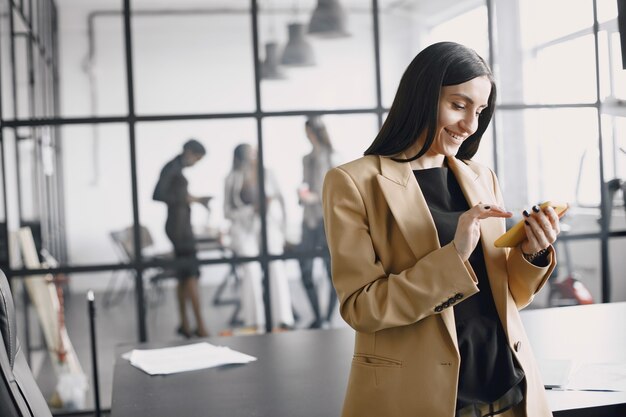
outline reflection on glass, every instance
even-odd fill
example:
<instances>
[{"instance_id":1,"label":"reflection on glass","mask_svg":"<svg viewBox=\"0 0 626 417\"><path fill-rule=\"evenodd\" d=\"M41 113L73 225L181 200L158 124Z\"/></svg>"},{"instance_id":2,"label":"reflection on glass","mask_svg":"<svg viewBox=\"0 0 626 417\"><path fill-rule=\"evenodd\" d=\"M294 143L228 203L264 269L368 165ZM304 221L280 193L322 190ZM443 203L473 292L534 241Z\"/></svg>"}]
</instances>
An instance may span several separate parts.
<instances>
[{"instance_id":1,"label":"reflection on glass","mask_svg":"<svg viewBox=\"0 0 626 417\"><path fill-rule=\"evenodd\" d=\"M497 112L500 141L499 174L507 207L516 214L531 205L544 200L552 200L569 203L572 207L566 217L572 228L572 232L598 231L599 227L600 184L597 133L597 120L595 109L546 109L542 110L506 111L501 110ZM570 122L576 120L575 124Z\"/></svg>"},{"instance_id":2,"label":"reflection on glass","mask_svg":"<svg viewBox=\"0 0 626 417\"><path fill-rule=\"evenodd\" d=\"M61 115L66 117L123 115L127 113L127 90L124 31L121 2L113 2L104 9L94 6L93 2L75 2L69 7L63 7L59 9L60 20L65 23L59 25L59 42L63 47L63 54L59 64L60 79L65 82L60 82Z\"/></svg>"},{"instance_id":3,"label":"reflection on glass","mask_svg":"<svg viewBox=\"0 0 626 417\"><path fill-rule=\"evenodd\" d=\"M124 125L94 125L69 126L61 128L61 141L63 152L64 186L66 225L69 264L91 264L116 263L120 261L111 237L112 232L122 230L132 224L131 181L128 136L128 128Z\"/></svg>"},{"instance_id":4,"label":"reflection on glass","mask_svg":"<svg viewBox=\"0 0 626 417\"><path fill-rule=\"evenodd\" d=\"M254 110L254 66L252 46L251 20L248 1L229 1L227 8L211 6L209 1L201 8L183 8L172 9L172 13L155 13L154 9L133 8L133 53L137 114L164 114L217 113Z\"/></svg>"},{"instance_id":5,"label":"reflection on glass","mask_svg":"<svg viewBox=\"0 0 626 417\"><path fill-rule=\"evenodd\" d=\"M371 12L371 3L364 1L362 5L346 7L346 26L351 36L332 37L307 33L306 28L314 9L314 2L308 2L300 8L293 2L286 0L267 2L267 6L259 16L259 33L261 56L261 61L267 61L268 57L264 45L274 43L278 44L278 53L282 59L280 67L285 77L277 80L263 79L261 86L262 109L266 111L302 109L317 109L370 108L376 105L373 29L373 22Z\"/></svg>"},{"instance_id":6,"label":"reflection on glass","mask_svg":"<svg viewBox=\"0 0 626 417\"><path fill-rule=\"evenodd\" d=\"M402 73L418 52L430 44L441 41L452 41L464 44L476 50L485 60L489 61L487 9L484 3L469 1L455 2L454 7L444 2L424 2L417 5L399 2L392 2L388 5L381 7L379 12L381 40L381 78L383 98L383 105L389 107L393 101Z\"/></svg>"}]
</instances>

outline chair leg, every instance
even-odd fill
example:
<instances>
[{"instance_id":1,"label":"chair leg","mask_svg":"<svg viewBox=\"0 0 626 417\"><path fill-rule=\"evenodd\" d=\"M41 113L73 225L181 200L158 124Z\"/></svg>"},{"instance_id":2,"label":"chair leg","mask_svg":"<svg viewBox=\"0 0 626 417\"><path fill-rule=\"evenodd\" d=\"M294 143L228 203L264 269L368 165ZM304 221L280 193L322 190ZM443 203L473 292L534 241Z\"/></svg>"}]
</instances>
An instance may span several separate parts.
<instances>
[{"instance_id":1,"label":"chair leg","mask_svg":"<svg viewBox=\"0 0 626 417\"><path fill-rule=\"evenodd\" d=\"M102 302L104 307L107 308L114 306L121 302L124 297L128 291L128 289L121 288L122 282L121 278L129 272L126 271L114 271L108 283L104 293Z\"/></svg>"},{"instance_id":2,"label":"chair leg","mask_svg":"<svg viewBox=\"0 0 626 417\"><path fill-rule=\"evenodd\" d=\"M224 277L218 287L213 297L212 302L214 306L220 306L233 304L237 304L240 302L238 296L233 296L232 298L224 299L223 294L227 287L231 278L234 280L233 285L237 289L239 285L239 278L236 270L236 266L232 265L230 271Z\"/></svg>"}]
</instances>

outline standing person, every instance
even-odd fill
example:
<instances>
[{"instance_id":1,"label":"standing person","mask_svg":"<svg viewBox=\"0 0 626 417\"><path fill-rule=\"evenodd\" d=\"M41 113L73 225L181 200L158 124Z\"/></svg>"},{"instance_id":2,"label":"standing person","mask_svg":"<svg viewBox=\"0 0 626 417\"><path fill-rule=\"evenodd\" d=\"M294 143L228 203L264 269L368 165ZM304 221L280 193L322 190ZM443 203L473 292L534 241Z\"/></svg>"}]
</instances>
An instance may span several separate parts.
<instances>
[{"instance_id":1,"label":"standing person","mask_svg":"<svg viewBox=\"0 0 626 417\"><path fill-rule=\"evenodd\" d=\"M386 121L364 157L331 170L326 176L323 195L324 215L341 315L356 332L355 350L342 416L431 417L499 416L551 417L544 389L518 310L528 305L547 280L557 261L553 245L559 232L559 219L552 208L541 210L537 205L524 213L526 238L517 248L495 248L494 241L506 231L504 219L513 215L505 209L495 173L471 160L492 117L496 95L495 81L485 61L474 51L457 43L443 42L429 46L417 55L405 71Z\"/></svg>"},{"instance_id":2,"label":"standing person","mask_svg":"<svg viewBox=\"0 0 626 417\"><path fill-rule=\"evenodd\" d=\"M188 193L188 182L183 173L183 169L194 165L206 155L205 147L195 139L191 139L183 145L183 152L167 163L163 168L153 194L153 199L167 203L168 210L165 231L173 246L176 258L185 258L191 261L196 261L197 257L194 237L191 224L191 203L208 204L208 199L204 197L194 197ZM179 310L180 322L177 332L184 337L189 338L193 336L204 337L209 336L202 316L198 289L199 269L195 265L178 269L177 297ZM186 303L188 299L191 303L197 328L192 331L186 312Z\"/></svg>"},{"instance_id":3,"label":"standing person","mask_svg":"<svg viewBox=\"0 0 626 417\"><path fill-rule=\"evenodd\" d=\"M303 157L303 183L299 190L299 200L303 208L302 236L300 250L309 251L316 249L328 250L324 229L321 195L324 178L327 171L337 165L336 156L325 125L319 116L308 117L305 123L305 129L306 135L312 146L311 152ZM308 298L314 314L314 319L309 328L320 328L325 321L330 322L336 306L337 297L331 282L329 294L329 300L327 312L322 319L317 291L313 278L313 272L314 258L300 259L301 276ZM327 254L323 259L329 281L332 280L330 259Z\"/></svg>"},{"instance_id":4,"label":"standing person","mask_svg":"<svg viewBox=\"0 0 626 417\"><path fill-rule=\"evenodd\" d=\"M239 144L234 151L233 166L225 181L224 214L231 222L230 234L231 238L231 247L237 256L248 257L258 256L260 252L260 235L261 229L259 185L256 151L250 144ZM262 280L263 274L259 262L248 262L241 265L242 276L241 299L241 313L245 327L258 332L263 332L265 327L265 317ZM268 253L272 255L282 254L285 242L285 203L273 173L268 168L264 171L265 185ZM283 261L277 260L269 263L269 282L273 327L283 329L290 329L295 325L287 276Z\"/></svg>"}]
</instances>

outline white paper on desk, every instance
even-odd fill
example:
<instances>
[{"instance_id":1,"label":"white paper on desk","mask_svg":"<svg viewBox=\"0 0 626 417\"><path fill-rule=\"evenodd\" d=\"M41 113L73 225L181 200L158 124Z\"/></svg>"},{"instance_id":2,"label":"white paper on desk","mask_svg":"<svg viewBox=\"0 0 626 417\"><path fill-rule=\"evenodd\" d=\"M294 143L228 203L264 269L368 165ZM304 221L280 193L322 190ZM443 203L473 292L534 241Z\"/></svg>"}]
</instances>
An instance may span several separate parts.
<instances>
[{"instance_id":1,"label":"white paper on desk","mask_svg":"<svg viewBox=\"0 0 626 417\"><path fill-rule=\"evenodd\" d=\"M181 372L197 370L231 364L244 364L249 362L256 361L255 357L232 350L227 347L211 345L205 342L166 348L141 350L136 349L131 352L129 361L132 365L151 375L163 375Z\"/></svg>"},{"instance_id":2,"label":"white paper on desk","mask_svg":"<svg viewBox=\"0 0 626 417\"><path fill-rule=\"evenodd\" d=\"M626 391L626 363L582 363L571 374L567 389L574 390L616 391Z\"/></svg>"}]
</instances>

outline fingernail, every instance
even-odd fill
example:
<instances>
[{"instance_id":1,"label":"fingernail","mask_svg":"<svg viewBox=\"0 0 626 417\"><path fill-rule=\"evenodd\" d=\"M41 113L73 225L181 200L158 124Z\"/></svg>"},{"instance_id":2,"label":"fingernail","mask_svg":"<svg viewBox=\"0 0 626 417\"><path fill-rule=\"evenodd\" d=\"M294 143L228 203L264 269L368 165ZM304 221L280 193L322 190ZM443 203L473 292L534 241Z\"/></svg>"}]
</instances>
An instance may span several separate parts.
<instances>
[{"instance_id":1,"label":"fingernail","mask_svg":"<svg viewBox=\"0 0 626 417\"><path fill-rule=\"evenodd\" d=\"M483 207L485 208L484 209L488 210L492 207L488 205Z\"/></svg>"},{"instance_id":2,"label":"fingernail","mask_svg":"<svg viewBox=\"0 0 626 417\"><path fill-rule=\"evenodd\" d=\"M525 211L524 209L523 214L525 217L529 217L530 215L528 211L526 209Z\"/></svg>"},{"instance_id":3,"label":"fingernail","mask_svg":"<svg viewBox=\"0 0 626 417\"><path fill-rule=\"evenodd\" d=\"M524 223L528 226L530 226L530 223L528 221L524 220Z\"/></svg>"},{"instance_id":4,"label":"fingernail","mask_svg":"<svg viewBox=\"0 0 626 417\"><path fill-rule=\"evenodd\" d=\"M532 208L532 209L535 213L539 213L540 209L539 210L539 206L535 205Z\"/></svg>"}]
</instances>

